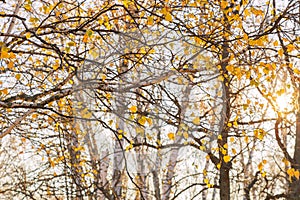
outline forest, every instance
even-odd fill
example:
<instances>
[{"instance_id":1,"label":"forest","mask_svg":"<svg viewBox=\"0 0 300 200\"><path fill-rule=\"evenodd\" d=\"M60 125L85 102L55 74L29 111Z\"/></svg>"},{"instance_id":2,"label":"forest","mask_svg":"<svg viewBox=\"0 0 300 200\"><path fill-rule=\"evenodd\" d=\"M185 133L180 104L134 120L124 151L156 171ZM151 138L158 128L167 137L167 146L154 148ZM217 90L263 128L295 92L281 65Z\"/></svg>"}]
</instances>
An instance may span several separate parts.
<instances>
[{"instance_id":1,"label":"forest","mask_svg":"<svg viewBox=\"0 0 300 200\"><path fill-rule=\"evenodd\" d=\"M1 0L0 5L0 199L33 200L105 200L266 200L277 199L300 200L300 0L10 0Z\"/></svg>"}]
</instances>

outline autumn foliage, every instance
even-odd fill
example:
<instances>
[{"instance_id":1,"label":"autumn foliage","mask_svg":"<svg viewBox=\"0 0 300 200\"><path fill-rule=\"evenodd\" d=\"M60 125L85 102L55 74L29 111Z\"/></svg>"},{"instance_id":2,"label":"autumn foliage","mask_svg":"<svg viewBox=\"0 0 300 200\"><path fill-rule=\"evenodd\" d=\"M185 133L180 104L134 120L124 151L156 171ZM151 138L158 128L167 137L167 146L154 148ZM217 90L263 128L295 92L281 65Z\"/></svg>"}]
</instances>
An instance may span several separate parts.
<instances>
[{"instance_id":1,"label":"autumn foliage","mask_svg":"<svg viewBox=\"0 0 300 200\"><path fill-rule=\"evenodd\" d=\"M283 1L277 0L181 0L154 1L126 0L105 1L99 0L13 0L0 3L0 161L0 192L3 199L155 199L159 200L188 199L300 199L300 64L299 60L300 32L300 2L296 0Z\"/></svg>"}]
</instances>

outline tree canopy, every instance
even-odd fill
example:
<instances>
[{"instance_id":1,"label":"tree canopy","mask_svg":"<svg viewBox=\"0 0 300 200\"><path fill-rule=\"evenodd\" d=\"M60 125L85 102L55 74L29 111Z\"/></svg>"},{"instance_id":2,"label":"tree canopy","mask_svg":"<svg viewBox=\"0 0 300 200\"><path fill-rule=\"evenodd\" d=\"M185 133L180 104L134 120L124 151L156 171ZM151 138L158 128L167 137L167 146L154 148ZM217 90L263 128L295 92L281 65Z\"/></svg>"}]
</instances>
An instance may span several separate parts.
<instances>
[{"instance_id":1,"label":"tree canopy","mask_svg":"<svg viewBox=\"0 0 300 200\"><path fill-rule=\"evenodd\" d=\"M72 0L15 0L0 2L0 140L0 192L3 199L142 199L172 200L179 199L300 199L300 194L300 44L300 2L296 0L230 0L169 0L165 1L117 0L110 1Z\"/></svg>"}]
</instances>

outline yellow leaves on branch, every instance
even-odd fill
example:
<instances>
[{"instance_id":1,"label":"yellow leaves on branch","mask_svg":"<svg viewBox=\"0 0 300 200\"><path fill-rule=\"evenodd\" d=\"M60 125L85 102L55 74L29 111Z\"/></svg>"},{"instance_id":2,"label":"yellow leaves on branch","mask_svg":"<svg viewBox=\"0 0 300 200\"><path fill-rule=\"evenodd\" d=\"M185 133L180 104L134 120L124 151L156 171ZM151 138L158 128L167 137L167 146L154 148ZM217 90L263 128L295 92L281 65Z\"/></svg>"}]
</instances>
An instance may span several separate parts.
<instances>
[{"instance_id":1,"label":"yellow leaves on branch","mask_svg":"<svg viewBox=\"0 0 300 200\"><path fill-rule=\"evenodd\" d=\"M220 0L220 5L222 9L224 9L229 5L228 1L224 0L222 0L221 2Z\"/></svg>"},{"instance_id":2,"label":"yellow leaves on branch","mask_svg":"<svg viewBox=\"0 0 300 200\"><path fill-rule=\"evenodd\" d=\"M1 94L6 95L8 94L8 90L9 89L5 88L1 90L0 91L0 95L3 95Z\"/></svg>"},{"instance_id":3,"label":"yellow leaves on branch","mask_svg":"<svg viewBox=\"0 0 300 200\"><path fill-rule=\"evenodd\" d=\"M173 20L173 18L170 12L170 9L168 7L164 7L161 11L161 12L164 16L167 21L172 22Z\"/></svg>"},{"instance_id":4,"label":"yellow leaves on branch","mask_svg":"<svg viewBox=\"0 0 300 200\"><path fill-rule=\"evenodd\" d=\"M296 177L299 181L300 176L300 172L299 171L294 169L295 168L289 168L287 171L288 176L289 174L289 179L291 183L292 181L292 177Z\"/></svg>"},{"instance_id":5,"label":"yellow leaves on branch","mask_svg":"<svg viewBox=\"0 0 300 200\"><path fill-rule=\"evenodd\" d=\"M263 171L264 165L268 162L265 160L261 160L263 161L258 164L258 169L263 175L264 173L263 177L264 175L265 177L265 172Z\"/></svg>"},{"instance_id":6,"label":"yellow leaves on branch","mask_svg":"<svg viewBox=\"0 0 300 200\"><path fill-rule=\"evenodd\" d=\"M200 125L200 118L199 117L195 117L192 122L194 123L192 124L199 125Z\"/></svg>"},{"instance_id":7,"label":"yellow leaves on branch","mask_svg":"<svg viewBox=\"0 0 300 200\"><path fill-rule=\"evenodd\" d=\"M262 140L263 140L263 139L267 133L268 132L266 132L262 129L255 129L254 132L254 136L259 139Z\"/></svg>"},{"instance_id":8,"label":"yellow leaves on branch","mask_svg":"<svg viewBox=\"0 0 300 200\"><path fill-rule=\"evenodd\" d=\"M25 35L26 39L29 39L31 37L31 33L29 32L28 31Z\"/></svg>"},{"instance_id":9,"label":"yellow leaves on branch","mask_svg":"<svg viewBox=\"0 0 300 200\"><path fill-rule=\"evenodd\" d=\"M238 79L242 79L241 78L245 73L246 72L242 69L240 68L242 67L235 67L232 65L228 65L227 64L226 69L230 74L235 75Z\"/></svg>"},{"instance_id":10,"label":"yellow leaves on branch","mask_svg":"<svg viewBox=\"0 0 300 200\"><path fill-rule=\"evenodd\" d=\"M269 36L264 36L262 37L258 38L260 39L249 39L249 45L254 46L258 46L262 47L267 43L269 42L268 37Z\"/></svg>"},{"instance_id":11,"label":"yellow leaves on branch","mask_svg":"<svg viewBox=\"0 0 300 200\"><path fill-rule=\"evenodd\" d=\"M88 29L84 35L83 40L81 40L85 43L89 42L88 41L88 39L90 39L92 37L93 33L93 31L89 29Z\"/></svg>"},{"instance_id":12,"label":"yellow leaves on branch","mask_svg":"<svg viewBox=\"0 0 300 200\"><path fill-rule=\"evenodd\" d=\"M256 16L264 16L264 14L262 10L252 7L250 8L250 12Z\"/></svg>"},{"instance_id":13,"label":"yellow leaves on branch","mask_svg":"<svg viewBox=\"0 0 300 200\"><path fill-rule=\"evenodd\" d=\"M142 116L138 119L138 123L143 126L146 124L146 121L150 127L153 123L152 120L153 119L143 116Z\"/></svg>"},{"instance_id":14,"label":"yellow leaves on branch","mask_svg":"<svg viewBox=\"0 0 300 200\"><path fill-rule=\"evenodd\" d=\"M147 25L151 26L152 25L154 24L154 17L153 16L149 16L147 19Z\"/></svg>"},{"instance_id":15,"label":"yellow leaves on branch","mask_svg":"<svg viewBox=\"0 0 300 200\"><path fill-rule=\"evenodd\" d=\"M170 22L172 22L173 19L171 14L168 12L167 12L165 16L165 19Z\"/></svg>"},{"instance_id":16,"label":"yellow leaves on branch","mask_svg":"<svg viewBox=\"0 0 300 200\"><path fill-rule=\"evenodd\" d=\"M204 182L207 186L208 188L212 188L214 185L209 182L209 179L206 178L205 177Z\"/></svg>"}]
</instances>

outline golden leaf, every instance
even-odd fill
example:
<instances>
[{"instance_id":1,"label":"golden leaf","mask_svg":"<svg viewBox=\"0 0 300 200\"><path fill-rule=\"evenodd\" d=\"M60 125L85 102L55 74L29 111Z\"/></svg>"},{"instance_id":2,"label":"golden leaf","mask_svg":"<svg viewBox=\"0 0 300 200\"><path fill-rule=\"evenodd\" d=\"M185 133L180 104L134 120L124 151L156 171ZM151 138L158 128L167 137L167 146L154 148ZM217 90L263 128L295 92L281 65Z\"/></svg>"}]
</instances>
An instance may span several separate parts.
<instances>
[{"instance_id":1,"label":"golden leaf","mask_svg":"<svg viewBox=\"0 0 300 200\"><path fill-rule=\"evenodd\" d=\"M31 33L29 32L28 31L25 35L26 39L29 39L31 37Z\"/></svg>"},{"instance_id":2,"label":"golden leaf","mask_svg":"<svg viewBox=\"0 0 300 200\"><path fill-rule=\"evenodd\" d=\"M228 155L227 155L223 157L224 162L226 163L230 161L231 157Z\"/></svg>"},{"instance_id":3,"label":"golden leaf","mask_svg":"<svg viewBox=\"0 0 300 200\"><path fill-rule=\"evenodd\" d=\"M172 16L168 11L165 15L165 19L170 22L172 22Z\"/></svg>"},{"instance_id":4,"label":"golden leaf","mask_svg":"<svg viewBox=\"0 0 300 200\"><path fill-rule=\"evenodd\" d=\"M194 123L192 124L199 125L200 125L200 118L199 117L195 117L192 122Z\"/></svg>"},{"instance_id":5,"label":"golden leaf","mask_svg":"<svg viewBox=\"0 0 300 200\"><path fill-rule=\"evenodd\" d=\"M147 25L151 25L150 26L154 24L154 20L153 16L149 16L147 19Z\"/></svg>"},{"instance_id":6,"label":"golden leaf","mask_svg":"<svg viewBox=\"0 0 300 200\"><path fill-rule=\"evenodd\" d=\"M85 43L87 43L88 39L88 38L87 34L85 34L82 41Z\"/></svg>"},{"instance_id":7,"label":"golden leaf","mask_svg":"<svg viewBox=\"0 0 300 200\"><path fill-rule=\"evenodd\" d=\"M32 118L35 119L36 119L38 115L35 113L33 115L32 113Z\"/></svg>"},{"instance_id":8,"label":"golden leaf","mask_svg":"<svg viewBox=\"0 0 300 200\"><path fill-rule=\"evenodd\" d=\"M2 60L4 58L9 58L9 55L7 51L1 51L1 56Z\"/></svg>"},{"instance_id":9,"label":"golden leaf","mask_svg":"<svg viewBox=\"0 0 300 200\"><path fill-rule=\"evenodd\" d=\"M19 73L15 75L15 78L18 80L20 80L21 76L21 73L20 75Z\"/></svg>"},{"instance_id":10,"label":"golden leaf","mask_svg":"<svg viewBox=\"0 0 300 200\"><path fill-rule=\"evenodd\" d=\"M278 55L281 57L283 57L283 49L282 48L278 50Z\"/></svg>"},{"instance_id":11,"label":"golden leaf","mask_svg":"<svg viewBox=\"0 0 300 200\"><path fill-rule=\"evenodd\" d=\"M171 132L169 133L168 134L168 138L171 140L175 140L175 134Z\"/></svg>"},{"instance_id":12,"label":"golden leaf","mask_svg":"<svg viewBox=\"0 0 300 200\"><path fill-rule=\"evenodd\" d=\"M138 123L142 125L145 125L146 121L146 120L145 116L142 116L139 120L138 118Z\"/></svg>"},{"instance_id":13,"label":"golden leaf","mask_svg":"<svg viewBox=\"0 0 300 200\"><path fill-rule=\"evenodd\" d=\"M137 112L137 106L132 106L129 108L130 112L134 113Z\"/></svg>"},{"instance_id":14,"label":"golden leaf","mask_svg":"<svg viewBox=\"0 0 300 200\"><path fill-rule=\"evenodd\" d=\"M153 123L151 118L147 118L146 116L146 120L150 127Z\"/></svg>"},{"instance_id":15,"label":"golden leaf","mask_svg":"<svg viewBox=\"0 0 300 200\"><path fill-rule=\"evenodd\" d=\"M184 132L183 135L183 136L186 140L189 136L187 132Z\"/></svg>"}]
</instances>

